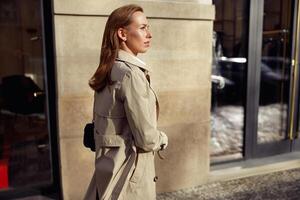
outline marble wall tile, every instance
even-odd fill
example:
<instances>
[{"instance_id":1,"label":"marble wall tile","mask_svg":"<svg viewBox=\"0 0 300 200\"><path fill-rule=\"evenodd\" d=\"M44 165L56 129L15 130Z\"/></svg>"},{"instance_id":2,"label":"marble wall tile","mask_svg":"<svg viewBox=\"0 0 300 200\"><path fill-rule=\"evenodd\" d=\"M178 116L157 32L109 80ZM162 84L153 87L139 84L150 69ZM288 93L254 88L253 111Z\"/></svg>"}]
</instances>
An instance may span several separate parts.
<instances>
[{"instance_id":1,"label":"marble wall tile","mask_svg":"<svg viewBox=\"0 0 300 200\"><path fill-rule=\"evenodd\" d=\"M209 146L208 140L210 129L210 122L206 122L202 123L180 123L162 127L160 129L166 132L169 138L169 144L167 149L161 154L166 157L163 161L156 156L156 173L158 177L157 188L157 193L162 192L173 191L202 184L207 181L209 172Z\"/></svg>"},{"instance_id":2,"label":"marble wall tile","mask_svg":"<svg viewBox=\"0 0 300 200\"><path fill-rule=\"evenodd\" d=\"M211 54L212 50L212 25L208 23L201 21L177 20L149 20L150 25L152 25L151 30L153 34L152 45L151 49L145 54L140 57L153 69L153 73L151 75L153 86L157 91L165 91L179 89L184 89L210 85L210 80L212 56Z\"/></svg>"},{"instance_id":3,"label":"marble wall tile","mask_svg":"<svg viewBox=\"0 0 300 200\"><path fill-rule=\"evenodd\" d=\"M79 200L83 199L85 193L94 171L94 153L83 147L82 142L82 138L68 138L64 139L60 139L60 156L62 180L63 194L64 200Z\"/></svg>"},{"instance_id":4,"label":"marble wall tile","mask_svg":"<svg viewBox=\"0 0 300 200\"><path fill-rule=\"evenodd\" d=\"M93 95L88 85L88 81L95 71L98 66L103 28L105 26L106 18L98 17L58 16L55 16L55 32L56 54L56 62L57 70L56 68L58 87L58 96L74 96Z\"/></svg>"},{"instance_id":5,"label":"marble wall tile","mask_svg":"<svg viewBox=\"0 0 300 200\"><path fill-rule=\"evenodd\" d=\"M212 55L208 51L211 47L212 41L212 37L210 40L210 36L212 36L212 30L213 28L211 23L207 23L207 21L197 20L189 20L179 19L175 20L169 19L152 19L148 19L152 36L152 46L149 52L155 54L155 59L168 58L179 59L186 58L193 59L201 57L204 58L208 55ZM178 58L178 54L182 56Z\"/></svg>"},{"instance_id":6,"label":"marble wall tile","mask_svg":"<svg viewBox=\"0 0 300 200\"><path fill-rule=\"evenodd\" d=\"M56 59L57 61L58 95L62 97L83 96L91 97L93 94L93 90L89 87L88 82L96 70L98 66L98 58L94 58L90 59L91 58L75 57L57 57Z\"/></svg>"},{"instance_id":7,"label":"marble wall tile","mask_svg":"<svg viewBox=\"0 0 300 200\"><path fill-rule=\"evenodd\" d=\"M165 91L177 89L184 89L210 85L211 61L211 48L212 40L203 38L212 38L211 33L212 28L211 24L201 21L179 20L166 20L152 19L148 21L152 26L153 39L152 47L147 53L140 56L143 59L153 68L153 72L150 77L153 81L153 87L159 91ZM57 65L58 87L60 96L68 95L66 96L89 94L89 96L91 91L87 85L89 79L97 68L99 62L100 46L101 42L99 39L102 35L104 25L106 18L100 17L56 16L55 20L57 24L56 33Z\"/></svg>"},{"instance_id":8,"label":"marble wall tile","mask_svg":"<svg viewBox=\"0 0 300 200\"><path fill-rule=\"evenodd\" d=\"M79 16L55 16L54 20L55 24L55 32L56 56L75 56L90 57L99 56L99 53L102 40L102 36L107 17L95 17L89 16L91 17Z\"/></svg>"},{"instance_id":9,"label":"marble wall tile","mask_svg":"<svg viewBox=\"0 0 300 200\"><path fill-rule=\"evenodd\" d=\"M60 138L64 138L81 137L83 136L83 131L85 124L92 121L92 117L93 113L92 111L93 107L93 98L91 97L74 97L70 98L60 98L58 102L59 106L58 116L59 120L59 128Z\"/></svg>"},{"instance_id":10,"label":"marble wall tile","mask_svg":"<svg viewBox=\"0 0 300 200\"><path fill-rule=\"evenodd\" d=\"M210 93L211 95L210 87L202 87L204 88L185 90L178 90L158 93L159 102L160 106L160 112L158 124L159 127L168 126L176 124L185 123L200 123L208 121L210 117Z\"/></svg>"},{"instance_id":11,"label":"marble wall tile","mask_svg":"<svg viewBox=\"0 0 300 200\"><path fill-rule=\"evenodd\" d=\"M157 62L157 65L152 63L157 66L159 65L163 67L162 68L153 70L151 74L152 85L156 92L161 92L179 90L185 90L197 88L202 87L206 87L211 86L211 81L210 77L211 73L209 62L202 62L200 65L197 61L165 61Z\"/></svg>"},{"instance_id":12,"label":"marble wall tile","mask_svg":"<svg viewBox=\"0 0 300 200\"><path fill-rule=\"evenodd\" d=\"M139 5L143 7L148 16L152 17L161 18L178 18L199 19L203 19L210 20L214 19L214 8L211 4L210 0L202 0L185 2L181 1L159 1L129 0L101 0L101 2L94 0L54 0L54 14L70 14L93 15L108 15L115 9L126 4L134 3Z\"/></svg>"}]
</instances>

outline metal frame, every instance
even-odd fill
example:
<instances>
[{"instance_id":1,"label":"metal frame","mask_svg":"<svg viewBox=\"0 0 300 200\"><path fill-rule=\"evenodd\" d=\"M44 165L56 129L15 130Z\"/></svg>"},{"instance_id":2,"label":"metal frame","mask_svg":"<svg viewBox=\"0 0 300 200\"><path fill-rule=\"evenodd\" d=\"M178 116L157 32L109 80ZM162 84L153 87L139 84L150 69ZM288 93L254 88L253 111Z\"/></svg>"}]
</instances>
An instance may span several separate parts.
<instances>
[{"instance_id":1,"label":"metal frame","mask_svg":"<svg viewBox=\"0 0 300 200\"><path fill-rule=\"evenodd\" d=\"M288 135L290 140L294 140L294 134L296 130L297 121L297 112L298 106L296 102L297 102L299 93L298 90L298 84L299 82L298 77L299 69L298 71L299 63L299 56L297 56L299 53L299 45L297 44L299 39L299 17L298 8L299 4L298 1L294 1L294 11L293 28L292 47L293 49L291 57L292 60L290 76L291 77L290 86L290 98L289 105L291 105L291 107L289 107L288 118L289 127L288 131Z\"/></svg>"},{"instance_id":2,"label":"metal frame","mask_svg":"<svg viewBox=\"0 0 300 200\"><path fill-rule=\"evenodd\" d=\"M293 124L295 125L293 131L294 135L294 139L292 142L292 151L299 151L300 149L300 141L299 132L300 114L299 99L300 92L300 88L299 86L300 82L299 78L300 76L299 63L300 57L299 53L294 53L297 55L293 55L293 58L298 61L296 62L295 63L295 68L296 66L298 68L297 79L295 82L295 86L296 94L294 103L295 105L295 109L296 111L294 116L294 120ZM299 39L300 31L300 12L299 14L300 9L300 5L299 1L295 0L295 4L294 13L297 13L297 16L295 16L294 21L294 26L298 25L298 36L294 36L295 40L294 46L295 44L299 50L300 48L300 37Z\"/></svg>"},{"instance_id":3,"label":"metal frame","mask_svg":"<svg viewBox=\"0 0 300 200\"><path fill-rule=\"evenodd\" d=\"M45 66L46 72L45 76L47 80L48 108L48 112L49 116L48 120L49 126L48 125L49 130L51 150L52 172L52 185L47 189L41 191L49 195L53 195L59 199L63 199L61 187L60 161L59 151L58 128L57 121L58 117L57 94L57 86L55 62L55 51L54 22L54 18L53 14L54 12L53 7L54 9L53 1L42 0L43 20L43 24L44 38L43 42L44 44Z\"/></svg>"},{"instance_id":4,"label":"metal frame","mask_svg":"<svg viewBox=\"0 0 300 200\"><path fill-rule=\"evenodd\" d=\"M262 36L263 10L263 1L259 0L250 0L249 27L248 53L248 60L247 83L247 88L245 112L244 133L244 159L251 159L254 155L254 147L256 143L257 139L257 125L258 115L260 83L260 66L261 54Z\"/></svg>"},{"instance_id":5,"label":"metal frame","mask_svg":"<svg viewBox=\"0 0 300 200\"><path fill-rule=\"evenodd\" d=\"M53 32L54 34L53 25L53 1L49 1L41 0L41 12L43 35L43 43L44 63L45 69L44 74L46 85L46 93L48 98L46 102L48 118L47 118L49 137L50 151L51 155L50 156L52 167L52 183L48 184L41 184L34 186L19 188L0 192L0 199L10 199L28 196L33 195L42 195L50 197L56 199L62 199L61 184L61 179L59 167L59 150L57 134L57 113L56 82L54 57L55 53L54 48L54 39Z\"/></svg>"}]
</instances>

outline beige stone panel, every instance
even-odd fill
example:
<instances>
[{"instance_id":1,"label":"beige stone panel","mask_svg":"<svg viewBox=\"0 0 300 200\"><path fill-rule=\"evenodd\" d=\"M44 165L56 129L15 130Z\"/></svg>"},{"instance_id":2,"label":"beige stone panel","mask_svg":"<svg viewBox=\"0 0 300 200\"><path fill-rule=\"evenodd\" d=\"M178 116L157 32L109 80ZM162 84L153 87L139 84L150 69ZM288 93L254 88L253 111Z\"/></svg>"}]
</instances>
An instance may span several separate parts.
<instances>
[{"instance_id":1,"label":"beige stone panel","mask_svg":"<svg viewBox=\"0 0 300 200\"><path fill-rule=\"evenodd\" d=\"M79 200L83 199L85 193L94 171L94 153L83 147L82 140L81 136L76 138L60 139L60 153L62 185L63 191L64 200Z\"/></svg>"},{"instance_id":2,"label":"beige stone panel","mask_svg":"<svg viewBox=\"0 0 300 200\"><path fill-rule=\"evenodd\" d=\"M211 21L187 20L150 19L148 20L151 27L152 39L151 49L145 55L155 60L167 59L204 59L211 55L212 41L212 33L213 25ZM99 56L103 33L107 17L63 16L55 16L55 26L56 48L56 52L57 56L81 56L88 57Z\"/></svg>"},{"instance_id":3,"label":"beige stone panel","mask_svg":"<svg viewBox=\"0 0 300 200\"><path fill-rule=\"evenodd\" d=\"M135 3L135 2L143 7L145 12L147 16L151 17L160 18L167 18L192 19L213 20L215 16L214 10L214 6L206 4L202 4L201 2L168 2L164 2L142 1L139 0L135 1L131 1Z\"/></svg>"},{"instance_id":4,"label":"beige stone panel","mask_svg":"<svg viewBox=\"0 0 300 200\"><path fill-rule=\"evenodd\" d=\"M96 0L54 0L54 13L57 14L59 13L74 14L97 15L108 15L116 8L126 4L129 1L119 0L100 0L102 1Z\"/></svg>"},{"instance_id":5,"label":"beige stone panel","mask_svg":"<svg viewBox=\"0 0 300 200\"><path fill-rule=\"evenodd\" d=\"M107 18L105 17L98 17L72 16L55 16L55 30L56 52L56 56L77 56L85 58L90 58L99 57L102 40L102 36Z\"/></svg>"},{"instance_id":6,"label":"beige stone panel","mask_svg":"<svg viewBox=\"0 0 300 200\"><path fill-rule=\"evenodd\" d=\"M56 57L57 61L57 66L58 88L58 95L61 97L84 96L89 96L93 95L93 90L89 87L88 82L96 70L98 66L98 57L82 57L80 56L76 57L66 56L64 57Z\"/></svg>"},{"instance_id":7,"label":"beige stone panel","mask_svg":"<svg viewBox=\"0 0 300 200\"><path fill-rule=\"evenodd\" d=\"M89 97L77 97L73 96L75 97L64 98L60 98L58 102L58 106L59 110L58 111L59 127L60 137L63 138L82 137L85 124L92 121L92 117L93 113L92 111L93 107L93 96Z\"/></svg>"},{"instance_id":8,"label":"beige stone panel","mask_svg":"<svg viewBox=\"0 0 300 200\"><path fill-rule=\"evenodd\" d=\"M132 3L137 4L143 7L145 12L149 17L164 18L176 18L199 19L207 19L211 20L214 19L214 8L210 2L204 0L196 1L183 2L177 1L167 1L169 2L159 1L127 0L100 0L102 1L94 0L54 0L54 10L55 14L72 14L95 15L108 15L115 9L123 5Z\"/></svg>"},{"instance_id":9,"label":"beige stone panel","mask_svg":"<svg viewBox=\"0 0 300 200\"><path fill-rule=\"evenodd\" d=\"M186 58L204 58L208 55L212 55L209 51L212 47L212 35L213 25L212 21L190 20L182 20L160 19L148 19L152 36L152 41L151 48L148 53L152 54L159 59L167 57L175 59Z\"/></svg>"},{"instance_id":10,"label":"beige stone panel","mask_svg":"<svg viewBox=\"0 0 300 200\"><path fill-rule=\"evenodd\" d=\"M106 20L106 18L99 17L57 16L55 18L56 53L57 55L56 60L58 84L58 92L59 96L69 96L76 95L74 96L90 95L92 91L90 89L88 85L88 81L98 67L102 36Z\"/></svg>"},{"instance_id":11,"label":"beige stone panel","mask_svg":"<svg viewBox=\"0 0 300 200\"><path fill-rule=\"evenodd\" d=\"M153 44L151 49L146 54L139 56L143 59L153 68L153 72L151 76L154 88L159 91L166 91L170 90L192 88L196 86L205 86L210 85L212 34L212 22L205 21L173 20L163 20L153 19L149 22L152 26L153 38ZM101 17L84 17L56 16L56 28L57 68L58 83L59 95L81 95L91 91L86 87L89 79L96 69L99 62L100 40L106 19ZM91 32L89 27L94 27ZM170 33L176 32L175 35Z\"/></svg>"},{"instance_id":12,"label":"beige stone panel","mask_svg":"<svg viewBox=\"0 0 300 200\"><path fill-rule=\"evenodd\" d=\"M212 1L210 0L172 0L172 2L178 2L193 3L197 3L206 4L210 4L208 5L212 4ZM171 1L169 0L151 0L154 1L160 2L165 1Z\"/></svg>"},{"instance_id":13,"label":"beige stone panel","mask_svg":"<svg viewBox=\"0 0 300 200\"><path fill-rule=\"evenodd\" d=\"M210 65L203 62L203 67L202 65L196 66L194 61L165 61L164 63L165 67L162 69L155 69L151 75L151 82L154 89L158 92L162 92L178 90L186 90L193 89L201 87L210 87L211 85L210 74L211 76L211 70ZM75 57L57 57L57 66L58 86L58 90L59 96L89 96L94 93L88 85L88 81L91 77L97 68L96 61L87 60L83 59L79 59ZM162 65L158 60L157 65ZM183 66L188 63L187 67L183 67Z\"/></svg>"},{"instance_id":14,"label":"beige stone panel","mask_svg":"<svg viewBox=\"0 0 300 200\"><path fill-rule=\"evenodd\" d=\"M158 94L160 107L160 113L159 117L158 126L161 127L169 126L174 124L187 123L198 123L205 122L209 121L210 117L210 93L211 95L210 87L205 87L191 90L175 91L161 92Z\"/></svg>"},{"instance_id":15,"label":"beige stone panel","mask_svg":"<svg viewBox=\"0 0 300 200\"><path fill-rule=\"evenodd\" d=\"M151 75L152 85L156 92L162 92L178 90L186 90L193 89L201 87L211 87L211 81L210 77L211 73L211 67L210 63L206 62L199 63L199 62L191 60L185 61L167 61L166 60L159 62L152 63L157 66L159 65L163 68L159 69L155 69Z\"/></svg>"},{"instance_id":16,"label":"beige stone panel","mask_svg":"<svg viewBox=\"0 0 300 200\"><path fill-rule=\"evenodd\" d=\"M210 80L212 56L212 22L206 21L173 20L172 20L149 20L153 37L152 42L152 46L147 53L140 56L148 64L152 67L153 71L151 75L153 86L157 91L166 91L170 90L191 88L210 85Z\"/></svg>"},{"instance_id":17,"label":"beige stone panel","mask_svg":"<svg viewBox=\"0 0 300 200\"><path fill-rule=\"evenodd\" d=\"M207 182L209 173L209 146L208 140L210 129L210 122L204 123L187 123L175 124L161 128L169 136L169 144L166 150L161 153L165 156L165 160L160 160L156 155L156 173L158 177L157 188L157 192L167 192L195 186Z\"/></svg>"}]
</instances>

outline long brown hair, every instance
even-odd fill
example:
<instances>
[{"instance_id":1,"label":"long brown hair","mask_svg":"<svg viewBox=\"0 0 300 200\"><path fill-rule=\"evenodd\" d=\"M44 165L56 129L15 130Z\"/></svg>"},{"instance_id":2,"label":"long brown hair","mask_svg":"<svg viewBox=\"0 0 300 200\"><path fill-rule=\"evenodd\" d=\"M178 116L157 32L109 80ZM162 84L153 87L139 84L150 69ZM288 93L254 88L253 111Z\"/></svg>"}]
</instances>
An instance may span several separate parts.
<instances>
[{"instance_id":1,"label":"long brown hair","mask_svg":"<svg viewBox=\"0 0 300 200\"><path fill-rule=\"evenodd\" d=\"M126 5L116 9L109 16L105 28L103 36L100 57L100 62L98 67L96 71L92 77L89 81L89 85L92 89L96 91L100 91L107 85L112 83L110 75L111 74L111 70L120 48L120 39L117 34L118 29L122 27L128 26L131 22L131 18L133 14L138 11L144 12L143 10L139 5L129 4L131 5Z\"/></svg>"}]
</instances>

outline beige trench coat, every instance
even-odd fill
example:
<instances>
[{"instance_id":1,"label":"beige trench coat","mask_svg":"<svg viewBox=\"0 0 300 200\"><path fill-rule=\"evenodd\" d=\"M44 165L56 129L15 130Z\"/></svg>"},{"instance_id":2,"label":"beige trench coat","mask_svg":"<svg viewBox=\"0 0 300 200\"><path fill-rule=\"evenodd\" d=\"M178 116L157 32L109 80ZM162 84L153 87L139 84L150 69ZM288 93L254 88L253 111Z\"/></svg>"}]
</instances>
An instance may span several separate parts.
<instances>
[{"instance_id":1,"label":"beige trench coat","mask_svg":"<svg viewBox=\"0 0 300 200\"><path fill-rule=\"evenodd\" d=\"M114 84L105 88L99 93L95 92L94 101L94 118L95 128L94 135L96 147L95 171L87 192L85 196L85 200L96 200L96 189L98 192L99 198L104 200L113 199L136 200L152 200L156 198L155 183L154 152L160 149L160 145L166 140L165 134L157 129L156 96L144 74L151 70L141 61L121 49L111 72L111 77Z\"/></svg>"}]
</instances>

